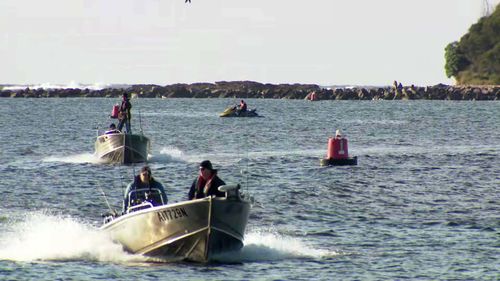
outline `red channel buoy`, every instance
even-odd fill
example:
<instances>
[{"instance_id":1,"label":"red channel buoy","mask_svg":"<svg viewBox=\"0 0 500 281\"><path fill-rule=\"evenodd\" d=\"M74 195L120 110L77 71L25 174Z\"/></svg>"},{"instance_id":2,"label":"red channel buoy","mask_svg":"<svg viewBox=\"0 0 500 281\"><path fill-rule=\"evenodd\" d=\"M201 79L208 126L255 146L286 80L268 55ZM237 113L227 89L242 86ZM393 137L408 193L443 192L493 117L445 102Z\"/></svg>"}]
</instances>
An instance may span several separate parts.
<instances>
[{"instance_id":1,"label":"red channel buoy","mask_svg":"<svg viewBox=\"0 0 500 281\"><path fill-rule=\"evenodd\" d=\"M328 139L328 144L327 157L319 161L322 166L327 165L357 165L357 156L350 157L348 151L348 141L346 137L342 136L340 130L337 130L335 136Z\"/></svg>"}]
</instances>

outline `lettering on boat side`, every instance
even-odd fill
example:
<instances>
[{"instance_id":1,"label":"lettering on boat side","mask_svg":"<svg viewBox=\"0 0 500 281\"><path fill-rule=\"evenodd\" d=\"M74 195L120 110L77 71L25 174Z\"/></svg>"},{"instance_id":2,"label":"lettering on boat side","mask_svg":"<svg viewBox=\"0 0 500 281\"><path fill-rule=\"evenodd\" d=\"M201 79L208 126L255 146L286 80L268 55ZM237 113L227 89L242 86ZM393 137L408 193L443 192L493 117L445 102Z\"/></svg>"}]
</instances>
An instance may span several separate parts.
<instances>
[{"instance_id":1,"label":"lettering on boat side","mask_svg":"<svg viewBox=\"0 0 500 281\"><path fill-rule=\"evenodd\" d=\"M175 208L164 210L160 212L157 212L157 215L160 222L165 222L182 218L183 217L188 217L188 215L184 208L180 207L181 208Z\"/></svg>"}]
</instances>

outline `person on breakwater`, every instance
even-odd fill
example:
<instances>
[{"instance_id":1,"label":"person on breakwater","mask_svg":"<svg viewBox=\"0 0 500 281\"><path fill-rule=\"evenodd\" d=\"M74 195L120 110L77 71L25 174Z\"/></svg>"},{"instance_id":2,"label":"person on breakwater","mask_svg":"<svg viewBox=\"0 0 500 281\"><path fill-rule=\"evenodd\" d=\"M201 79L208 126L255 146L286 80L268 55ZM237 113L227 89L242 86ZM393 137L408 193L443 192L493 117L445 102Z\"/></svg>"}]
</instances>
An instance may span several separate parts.
<instances>
[{"instance_id":1,"label":"person on breakwater","mask_svg":"<svg viewBox=\"0 0 500 281\"><path fill-rule=\"evenodd\" d=\"M118 130L122 131L123 126L125 125L125 133L130 134L132 133L131 128L131 123L130 125L131 119L131 110L132 106L129 100L127 92L122 95L122 102L119 110L119 114L118 119L119 119Z\"/></svg>"},{"instance_id":2,"label":"person on breakwater","mask_svg":"<svg viewBox=\"0 0 500 281\"><path fill-rule=\"evenodd\" d=\"M146 196L145 200L150 201L155 206L160 205L163 201L163 204L167 204L168 198L163 185L152 177L152 173L150 167L146 165L141 168L139 175L135 176L133 181L129 183L126 189L124 194L123 207L123 213L127 213L126 212L129 206L129 192L140 189L150 190L155 189L160 192L161 200L162 202L158 202L153 198L149 198ZM131 195L133 199L135 195ZM137 200L137 193L136 198Z\"/></svg>"},{"instance_id":3,"label":"person on breakwater","mask_svg":"<svg viewBox=\"0 0 500 281\"><path fill-rule=\"evenodd\" d=\"M199 170L199 174L197 178L193 182L190 188L188 195L188 200L203 198L209 196L214 195L218 197L224 197L225 193L218 190L219 186L225 185L225 182L217 176L217 170L213 169L212 163L208 160L205 160L200 163Z\"/></svg>"}]
</instances>

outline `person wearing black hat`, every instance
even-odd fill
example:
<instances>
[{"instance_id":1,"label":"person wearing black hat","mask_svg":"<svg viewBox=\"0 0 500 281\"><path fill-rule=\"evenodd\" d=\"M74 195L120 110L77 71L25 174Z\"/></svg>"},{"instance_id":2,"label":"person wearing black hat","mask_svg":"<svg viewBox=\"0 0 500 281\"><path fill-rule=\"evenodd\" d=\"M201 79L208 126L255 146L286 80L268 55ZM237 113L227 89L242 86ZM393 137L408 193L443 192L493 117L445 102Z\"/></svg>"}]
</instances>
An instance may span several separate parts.
<instances>
[{"instance_id":1,"label":"person wearing black hat","mask_svg":"<svg viewBox=\"0 0 500 281\"><path fill-rule=\"evenodd\" d=\"M218 190L219 186L225 185L225 182L217 176L217 170L213 169L212 164L209 160L205 160L200 163L199 168L199 174L197 178L193 182L190 188L188 196L189 200L202 198L214 195L218 197L224 197L225 193Z\"/></svg>"},{"instance_id":2,"label":"person wearing black hat","mask_svg":"<svg viewBox=\"0 0 500 281\"><path fill-rule=\"evenodd\" d=\"M123 213L127 212L129 202L128 198L130 192L136 190L140 189L144 189L148 190L157 189L160 191L161 201L163 201L163 204L167 204L168 200L165 190L162 184L154 179L152 176L152 173L150 167L146 165L146 166L142 167L140 171L139 175L135 176L133 182L129 183L126 189L124 194L123 207ZM154 206L161 205L161 202L157 202L153 200L153 202L151 202Z\"/></svg>"},{"instance_id":3,"label":"person wearing black hat","mask_svg":"<svg viewBox=\"0 0 500 281\"><path fill-rule=\"evenodd\" d=\"M129 100L127 92L122 95L122 101L121 105L119 109L119 113L118 117L119 121L118 128L119 131L122 131L124 124L125 126L125 132L129 134L131 134L131 123L130 125L131 119L131 110L132 106Z\"/></svg>"}]
</instances>

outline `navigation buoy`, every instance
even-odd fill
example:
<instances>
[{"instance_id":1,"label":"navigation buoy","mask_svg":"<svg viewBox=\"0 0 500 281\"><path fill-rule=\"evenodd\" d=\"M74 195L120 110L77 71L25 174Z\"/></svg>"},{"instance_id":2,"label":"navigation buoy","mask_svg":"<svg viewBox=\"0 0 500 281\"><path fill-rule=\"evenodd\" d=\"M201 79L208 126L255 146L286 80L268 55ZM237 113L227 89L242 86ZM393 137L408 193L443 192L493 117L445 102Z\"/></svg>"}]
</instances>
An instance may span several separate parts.
<instances>
[{"instance_id":1,"label":"navigation buoy","mask_svg":"<svg viewBox=\"0 0 500 281\"><path fill-rule=\"evenodd\" d=\"M340 130L337 130L335 137L330 137L328 140L328 144L327 157L320 160L320 164L323 166L330 165L357 165L357 156L350 157L348 153L348 140L341 134Z\"/></svg>"},{"instance_id":2,"label":"navigation buoy","mask_svg":"<svg viewBox=\"0 0 500 281\"><path fill-rule=\"evenodd\" d=\"M118 106L117 104L113 106L112 111L110 117L111 118L116 119L118 118L119 110L119 104Z\"/></svg>"}]
</instances>

